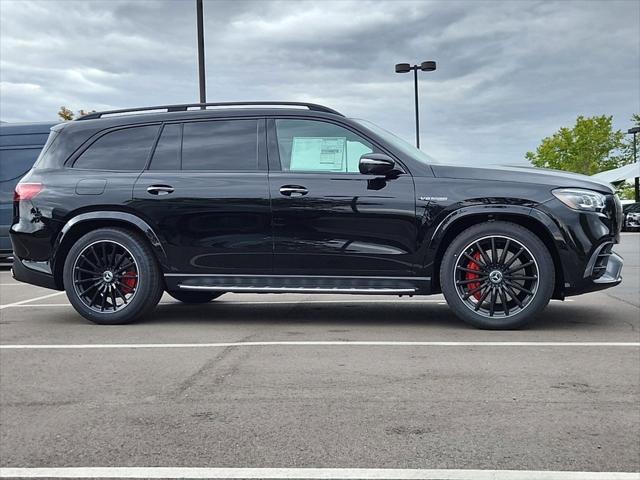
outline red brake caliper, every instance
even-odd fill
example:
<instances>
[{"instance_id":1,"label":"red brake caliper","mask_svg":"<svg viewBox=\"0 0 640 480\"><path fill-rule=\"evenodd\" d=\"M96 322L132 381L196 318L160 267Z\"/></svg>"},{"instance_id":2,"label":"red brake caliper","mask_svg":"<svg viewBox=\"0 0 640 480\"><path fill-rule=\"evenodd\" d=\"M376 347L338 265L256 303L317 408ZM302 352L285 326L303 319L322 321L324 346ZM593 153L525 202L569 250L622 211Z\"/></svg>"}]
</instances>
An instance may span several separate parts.
<instances>
[{"instance_id":1,"label":"red brake caliper","mask_svg":"<svg viewBox=\"0 0 640 480\"><path fill-rule=\"evenodd\" d=\"M137 284L137 277L135 271L128 271L123 274L122 281L123 286L121 290L124 295L128 294L133 292Z\"/></svg>"},{"instance_id":2,"label":"red brake caliper","mask_svg":"<svg viewBox=\"0 0 640 480\"><path fill-rule=\"evenodd\" d=\"M480 266L476 263L470 260L465 268L472 270L480 271ZM466 280L471 280L479 278L479 275L471 272L466 272L465 277ZM467 284L468 291L472 291L480 286L480 282L479 284L474 282ZM479 301L482 296L482 292L479 290L472 295ZM472 256L475 260L480 260L481 256L480 252L475 252Z\"/></svg>"}]
</instances>

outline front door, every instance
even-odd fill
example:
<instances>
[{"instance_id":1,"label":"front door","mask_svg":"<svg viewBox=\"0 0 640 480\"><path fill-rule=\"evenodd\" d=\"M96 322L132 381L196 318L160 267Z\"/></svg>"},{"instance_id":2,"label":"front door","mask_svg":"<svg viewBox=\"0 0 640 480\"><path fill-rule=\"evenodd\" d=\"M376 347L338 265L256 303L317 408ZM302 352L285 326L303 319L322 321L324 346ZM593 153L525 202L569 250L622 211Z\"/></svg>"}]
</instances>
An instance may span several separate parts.
<instances>
[{"instance_id":1,"label":"front door","mask_svg":"<svg viewBox=\"0 0 640 480\"><path fill-rule=\"evenodd\" d=\"M381 151L373 143L346 126L317 119L268 119L269 155L270 164L269 185L272 201L274 252L274 273L281 275L371 276L411 276L417 257L417 222L413 179L407 170L392 178L359 174L358 164L361 154Z\"/></svg>"},{"instance_id":2,"label":"front door","mask_svg":"<svg viewBox=\"0 0 640 480\"><path fill-rule=\"evenodd\" d=\"M268 188L264 128L265 119L247 118L243 119L227 119L165 124L149 166L136 182L132 207L147 220L161 238L173 273L222 275L237 274L270 274L272 267L271 217Z\"/></svg>"}]
</instances>

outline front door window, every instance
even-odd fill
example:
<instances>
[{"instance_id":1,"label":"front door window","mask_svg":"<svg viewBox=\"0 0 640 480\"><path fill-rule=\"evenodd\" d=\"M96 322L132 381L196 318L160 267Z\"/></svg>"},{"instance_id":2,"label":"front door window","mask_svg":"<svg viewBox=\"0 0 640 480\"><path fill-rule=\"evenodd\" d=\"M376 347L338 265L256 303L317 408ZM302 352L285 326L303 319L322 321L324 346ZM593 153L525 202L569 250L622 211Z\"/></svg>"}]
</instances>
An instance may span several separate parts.
<instances>
[{"instance_id":1,"label":"front door window","mask_svg":"<svg viewBox=\"0 0 640 480\"><path fill-rule=\"evenodd\" d=\"M359 159L364 154L374 152L375 148L371 143L347 129L331 123L311 120L279 119L276 123L276 128L280 161L282 170L286 172L298 172L359 173Z\"/></svg>"}]
</instances>

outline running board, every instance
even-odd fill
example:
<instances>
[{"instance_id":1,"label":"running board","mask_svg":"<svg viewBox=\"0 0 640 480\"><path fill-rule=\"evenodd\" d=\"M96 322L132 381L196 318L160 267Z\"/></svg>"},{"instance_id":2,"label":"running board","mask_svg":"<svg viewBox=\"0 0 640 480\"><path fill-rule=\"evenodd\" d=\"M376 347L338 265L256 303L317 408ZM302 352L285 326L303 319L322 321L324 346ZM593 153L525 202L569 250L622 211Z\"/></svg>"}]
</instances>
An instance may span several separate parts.
<instances>
[{"instance_id":1,"label":"running board","mask_svg":"<svg viewBox=\"0 0 640 480\"><path fill-rule=\"evenodd\" d=\"M377 294L382 295L387 294L396 295L426 294L430 292L430 279L426 277L394 277L372 276L328 276L280 275L255 275L239 274L235 275L205 274L183 274L171 273L165 275L165 283L167 290L182 290L223 292L264 293L294 293Z\"/></svg>"},{"instance_id":2,"label":"running board","mask_svg":"<svg viewBox=\"0 0 640 480\"><path fill-rule=\"evenodd\" d=\"M332 288L310 287L262 287L240 286L215 286L187 285L179 284L178 287L183 290L210 291L219 291L239 293L323 293L330 294L334 293L343 294L414 294L418 290L414 288Z\"/></svg>"}]
</instances>

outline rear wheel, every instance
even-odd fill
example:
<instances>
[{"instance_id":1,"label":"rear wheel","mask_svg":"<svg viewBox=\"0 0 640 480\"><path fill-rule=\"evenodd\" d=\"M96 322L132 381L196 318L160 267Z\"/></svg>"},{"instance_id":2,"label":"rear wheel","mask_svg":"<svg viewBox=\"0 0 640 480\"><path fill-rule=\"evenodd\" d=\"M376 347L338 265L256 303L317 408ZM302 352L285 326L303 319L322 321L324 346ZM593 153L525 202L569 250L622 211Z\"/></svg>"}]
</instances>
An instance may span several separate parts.
<instances>
[{"instance_id":1,"label":"rear wheel","mask_svg":"<svg viewBox=\"0 0 640 480\"><path fill-rule=\"evenodd\" d=\"M548 303L554 290L555 276L553 261L546 247L537 236L522 226L506 222L491 222L473 226L457 236L447 250L441 266L440 279L443 292L448 303L457 316L476 327L491 329L509 329L521 327L538 314Z\"/></svg>"},{"instance_id":2,"label":"rear wheel","mask_svg":"<svg viewBox=\"0 0 640 480\"><path fill-rule=\"evenodd\" d=\"M168 294L175 299L181 302L194 304L207 303L219 297L225 293L223 292L208 292L186 291L167 291Z\"/></svg>"},{"instance_id":3,"label":"rear wheel","mask_svg":"<svg viewBox=\"0 0 640 480\"><path fill-rule=\"evenodd\" d=\"M92 322L100 324L122 324L131 322L150 312L158 303L163 292L161 273L150 247L143 239L128 230L116 228L102 228L89 233L80 238L71 248L66 258L63 273L64 286L70 302L79 313Z\"/></svg>"}]
</instances>

